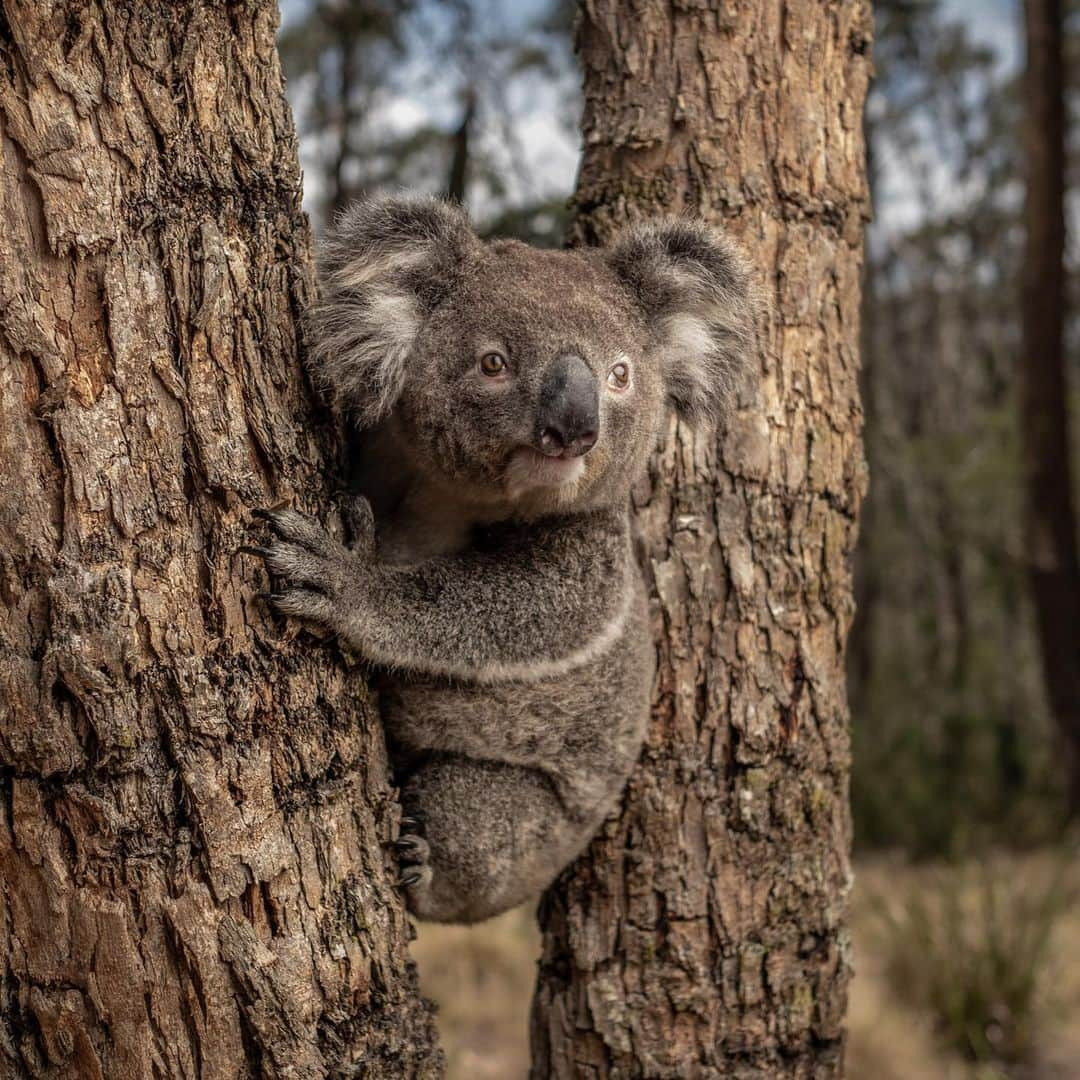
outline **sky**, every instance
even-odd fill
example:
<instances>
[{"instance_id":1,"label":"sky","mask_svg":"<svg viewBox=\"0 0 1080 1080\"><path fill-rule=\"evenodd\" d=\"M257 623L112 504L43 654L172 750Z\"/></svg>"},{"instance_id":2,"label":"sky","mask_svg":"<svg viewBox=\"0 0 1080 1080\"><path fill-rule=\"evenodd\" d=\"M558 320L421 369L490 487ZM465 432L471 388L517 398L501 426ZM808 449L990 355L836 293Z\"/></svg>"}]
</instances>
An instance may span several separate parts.
<instances>
[{"instance_id":1,"label":"sky","mask_svg":"<svg viewBox=\"0 0 1080 1080\"><path fill-rule=\"evenodd\" d=\"M1022 61L1021 21L1022 15L1019 0L943 0L942 9L944 17L964 22L975 39L993 48L1000 55L1004 70L1015 70Z\"/></svg>"}]
</instances>

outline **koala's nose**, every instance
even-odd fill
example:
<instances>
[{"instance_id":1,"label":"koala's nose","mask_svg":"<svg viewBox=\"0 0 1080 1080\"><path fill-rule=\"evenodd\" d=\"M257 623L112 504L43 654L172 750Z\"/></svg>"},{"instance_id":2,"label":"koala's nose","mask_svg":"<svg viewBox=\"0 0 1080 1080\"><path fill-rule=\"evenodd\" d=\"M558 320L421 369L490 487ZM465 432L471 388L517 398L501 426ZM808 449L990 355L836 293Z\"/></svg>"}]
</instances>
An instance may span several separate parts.
<instances>
[{"instance_id":1,"label":"koala's nose","mask_svg":"<svg viewBox=\"0 0 1080 1080\"><path fill-rule=\"evenodd\" d=\"M539 448L546 454L553 456L579 456L586 453L597 441L599 422L599 391L596 378L582 358L572 353L558 358L547 373L541 387L536 417Z\"/></svg>"}]
</instances>

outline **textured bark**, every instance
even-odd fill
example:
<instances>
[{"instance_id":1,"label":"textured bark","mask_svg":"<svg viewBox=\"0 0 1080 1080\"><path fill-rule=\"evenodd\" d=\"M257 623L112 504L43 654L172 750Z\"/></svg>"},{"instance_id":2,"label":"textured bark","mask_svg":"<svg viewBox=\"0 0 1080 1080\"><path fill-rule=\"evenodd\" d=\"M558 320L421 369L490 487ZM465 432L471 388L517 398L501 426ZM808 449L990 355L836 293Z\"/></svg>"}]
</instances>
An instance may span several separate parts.
<instances>
[{"instance_id":1,"label":"textured bark","mask_svg":"<svg viewBox=\"0 0 1080 1080\"><path fill-rule=\"evenodd\" d=\"M690 211L722 224L741 240L759 270L771 309L761 317L760 382L714 441L673 424L634 503L652 590L659 663L651 731L621 811L541 905L546 940L533 1016L534 1077L833 1077L841 1075L849 948L846 920L849 883L848 730L842 655L853 611L850 563L865 475L857 381L861 242L866 209L862 107L869 73L870 14L867 3L705 3L677 5L588 0L581 15L577 41L585 72L584 158L576 197L576 241L597 242L624 220Z\"/></svg>"},{"instance_id":2,"label":"textured bark","mask_svg":"<svg viewBox=\"0 0 1080 1080\"><path fill-rule=\"evenodd\" d=\"M0 477L0 1049L0 1075L69 1078L434 1075L442 1065L407 956L408 925L383 850L398 818L380 730L359 676L329 651L292 643L255 597L266 585L258 561L236 552L249 536L249 508L282 502L325 511L329 426L308 397L300 371L296 317L312 290L307 225L300 211L296 144L275 50L276 8L273 3L8 2L0 19Z\"/></svg>"},{"instance_id":3,"label":"textured bark","mask_svg":"<svg viewBox=\"0 0 1080 1080\"><path fill-rule=\"evenodd\" d=\"M1035 611L1048 702L1061 732L1065 752L1070 810L1080 817L1080 570L1074 510L1065 367L1065 145L1064 18L1062 0L1027 0L1025 7L1028 54L1025 85L1026 243L1022 273L1022 356L1020 364L1020 400L1025 494L1025 531L1030 589Z\"/></svg>"}]
</instances>

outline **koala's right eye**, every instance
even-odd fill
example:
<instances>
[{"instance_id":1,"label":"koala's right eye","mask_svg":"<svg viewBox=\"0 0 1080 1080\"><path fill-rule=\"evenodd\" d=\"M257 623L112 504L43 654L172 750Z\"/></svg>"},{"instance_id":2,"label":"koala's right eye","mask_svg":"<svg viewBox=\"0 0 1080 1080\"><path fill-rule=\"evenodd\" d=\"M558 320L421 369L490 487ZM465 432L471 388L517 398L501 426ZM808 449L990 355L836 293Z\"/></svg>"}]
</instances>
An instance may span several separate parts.
<instances>
[{"instance_id":1,"label":"koala's right eye","mask_svg":"<svg viewBox=\"0 0 1080 1080\"><path fill-rule=\"evenodd\" d=\"M506 372L507 364L505 357L501 354L497 352L490 352L483 355L478 363L483 374L489 377L495 377L501 375Z\"/></svg>"}]
</instances>

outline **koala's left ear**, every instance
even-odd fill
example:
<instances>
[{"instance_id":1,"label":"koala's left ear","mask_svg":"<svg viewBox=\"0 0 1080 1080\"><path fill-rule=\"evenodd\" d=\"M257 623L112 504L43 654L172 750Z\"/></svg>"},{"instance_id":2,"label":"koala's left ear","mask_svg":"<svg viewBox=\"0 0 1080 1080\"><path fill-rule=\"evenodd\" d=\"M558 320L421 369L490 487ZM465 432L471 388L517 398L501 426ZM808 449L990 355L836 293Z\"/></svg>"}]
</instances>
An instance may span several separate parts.
<instances>
[{"instance_id":1,"label":"koala's left ear","mask_svg":"<svg viewBox=\"0 0 1080 1080\"><path fill-rule=\"evenodd\" d=\"M629 227L620 234L606 252L607 262L641 305L654 336L654 348L663 365L668 394L681 417L693 423L715 423L729 405L739 382L753 361L755 298L746 261L731 242L704 223L684 219Z\"/></svg>"},{"instance_id":2,"label":"koala's left ear","mask_svg":"<svg viewBox=\"0 0 1080 1080\"><path fill-rule=\"evenodd\" d=\"M314 333L309 363L315 381L351 412L361 426L374 426L390 412L405 385L412 348L424 320L453 286L479 242L462 208L434 198L382 196L364 199L348 207L327 230L319 262L321 298L308 315Z\"/></svg>"}]
</instances>

